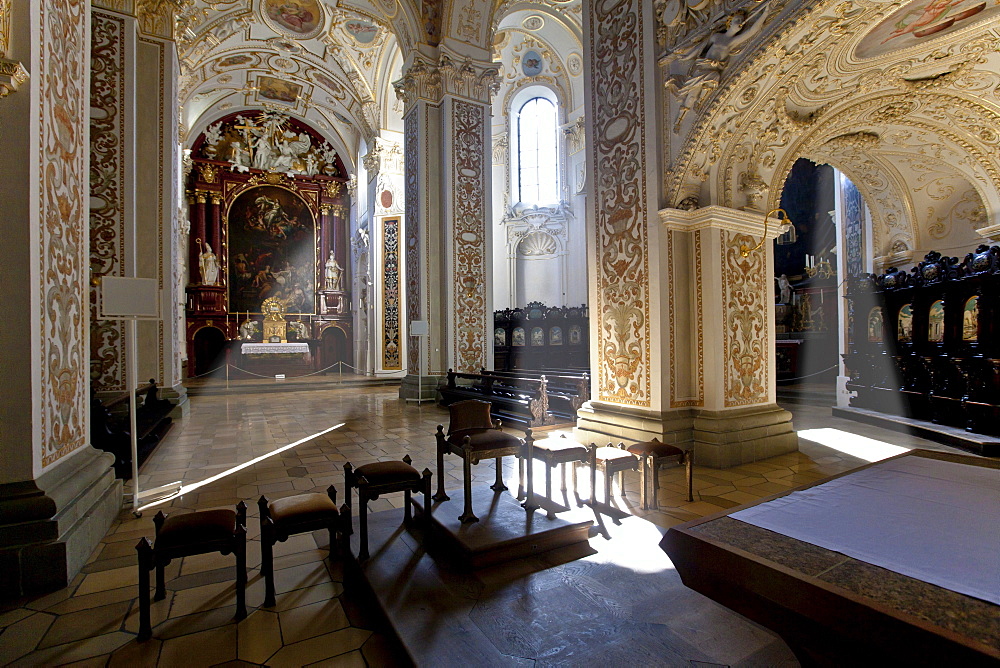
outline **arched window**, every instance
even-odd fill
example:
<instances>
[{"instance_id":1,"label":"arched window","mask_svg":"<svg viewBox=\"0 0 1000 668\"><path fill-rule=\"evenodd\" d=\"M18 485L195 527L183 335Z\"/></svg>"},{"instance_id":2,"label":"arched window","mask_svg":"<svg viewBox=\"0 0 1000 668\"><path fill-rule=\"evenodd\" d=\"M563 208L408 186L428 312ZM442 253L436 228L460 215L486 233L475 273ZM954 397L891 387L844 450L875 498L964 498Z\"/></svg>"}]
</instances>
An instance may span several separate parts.
<instances>
[{"instance_id":1,"label":"arched window","mask_svg":"<svg viewBox=\"0 0 1000 668\"><path fill-rule=\"evenodd\" d=\"M557 123L556 106L549 100L542 97L534 97L526 102L520 109L518 115L518 182L519 200L522 204L533 205L552 205L558 203L558 180Z\"/></svg>"}]
</instances>

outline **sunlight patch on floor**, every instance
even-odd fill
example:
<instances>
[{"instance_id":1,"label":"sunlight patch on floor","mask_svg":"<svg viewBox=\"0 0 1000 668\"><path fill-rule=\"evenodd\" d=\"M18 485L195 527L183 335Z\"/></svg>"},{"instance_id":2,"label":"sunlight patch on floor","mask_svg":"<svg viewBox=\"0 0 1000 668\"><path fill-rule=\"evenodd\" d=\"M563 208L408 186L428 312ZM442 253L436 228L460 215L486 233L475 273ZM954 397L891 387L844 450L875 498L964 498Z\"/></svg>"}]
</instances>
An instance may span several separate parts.
<instances>
[{"instance_id":1,"label":"sunlight patch on floor","mask_svg":"<svg viewBox=\"0 0 1000 668\"><path fill-rule=\"evenodd\" d=\"M875 462L907 452L912 449L895 445L835 428L821 428L798 431L798 435L803 438L820 444L848 455L870 462Z\"/></svg>"}]
</instances>

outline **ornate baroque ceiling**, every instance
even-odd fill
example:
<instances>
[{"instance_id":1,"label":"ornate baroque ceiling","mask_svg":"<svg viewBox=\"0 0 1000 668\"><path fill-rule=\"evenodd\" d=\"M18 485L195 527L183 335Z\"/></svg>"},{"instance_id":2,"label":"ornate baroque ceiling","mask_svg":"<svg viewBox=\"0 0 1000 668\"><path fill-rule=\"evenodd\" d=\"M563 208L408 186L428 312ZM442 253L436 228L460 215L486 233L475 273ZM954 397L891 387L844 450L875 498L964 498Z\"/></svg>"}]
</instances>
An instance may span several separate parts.
<instances>
[{"instance_id":1,"label":"ornate baroque ceiling","mask_svg":"<svg viewBox=\"0 0 1000 668\"><path fill-rule=\"evenodd\" d=\"M967 0L950 3L950 16L932 16L932 3L824 0L791 8L778 1L765 4L758 24L750 13L740 26L718 24L703 31L690 53L722 63L708 74L680 58L661 58L668 86L665 95L674 122L664 129L664 143L673 150L665 160L665 193L669 207L688 201L765 209L779 200L782 184L797 157L836 165L856 183L873 211L875 256L898 256L940 244L959 224L974 238L974 229L1000 221L1000 11ZM740 31L753 29L752 48L737 49ZM684 34L675 37L683 47Z\"/></svg>"},{"instance_id":2,"label":"ornate baroque ceiling","mask_svg":"<svg viewBox=\"0 0 1000 668\"><path fill-rule=\"evenodd\" d=\"M172 6L181 70L180 93L182 138L188 146L206 126L225 115L244 108L270 108L295 115L317 127L350 164L363 140L369 143L382 129L401 130L401 108L390 83L400 77L405 55L415 53L418 43L440 47L461 58L490 60L493 34L510 14L536 14L578 43L581 29L581 0L287 0L139 0Z\"/></svg>"}]
</instances>

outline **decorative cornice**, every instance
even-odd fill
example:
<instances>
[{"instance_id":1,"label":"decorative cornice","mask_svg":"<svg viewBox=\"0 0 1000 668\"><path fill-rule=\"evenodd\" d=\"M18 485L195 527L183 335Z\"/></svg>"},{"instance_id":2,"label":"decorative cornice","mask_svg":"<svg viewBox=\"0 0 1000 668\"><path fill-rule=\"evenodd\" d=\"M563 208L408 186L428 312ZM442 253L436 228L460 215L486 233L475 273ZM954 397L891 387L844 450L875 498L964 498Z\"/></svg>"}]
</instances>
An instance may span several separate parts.
<instances>
[{"instance_id":1,"label":"decorative cornice","mask_svg":"<svg viewBox=\"0 0 1000 668\"><path fill-rule=\"evenodd\" d=\"M29 75L27 71L20 62L6 59L0 59L0 99L16 91L20 85L28 81Z\"/></svg>"},{"instance_id":2,"label":"decorative cornice","mask_svg":"<svg viewBox=\"0 0 1000 668\"><path fill-rule=\"evenodd\" d=\"M403 100L404 105L408 108L419 99L434 103L441 101L443 97L449 95L487 104L499 90L499 69L492 63L482 63L466 59L460 62L443 52L436 63L419 55L405 71L400 79L393 83L398 98Z\"/></svg>"},{"instance_id":3,"label":"decorative cornice","mask_svg":"<svg viewBox=\"0 0 1000 668\"><path fill-rule=\"evenodd\" d=\"M704 229L727 230L759 237L765 230L764 215L757 212L733 209L720 206L708 206L703 208L688 210L670 208L659 210L660 222L669 230L683 232L692 232ZM772 240L786 231L788 223L773 217L768 219L767 228L767 237Z\"/></svg>"}]
</instances>

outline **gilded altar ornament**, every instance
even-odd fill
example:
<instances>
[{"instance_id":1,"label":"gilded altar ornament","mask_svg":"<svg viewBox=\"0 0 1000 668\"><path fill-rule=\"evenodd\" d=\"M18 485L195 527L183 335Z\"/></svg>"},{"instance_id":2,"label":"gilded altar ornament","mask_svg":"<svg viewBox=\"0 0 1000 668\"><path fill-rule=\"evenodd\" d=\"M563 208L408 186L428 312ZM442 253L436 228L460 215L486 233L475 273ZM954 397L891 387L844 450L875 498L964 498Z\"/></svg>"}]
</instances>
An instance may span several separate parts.
<instances>
[{"instance_id":1,"label":"gilded altar ornament","mask_svg":"<svg viewBox=\"0 0 1000 668\"><path fill-rule=\"evenodd\" d=\"M261 309L264 316L263 331L263 337L265 342L279 342L283 343L287 342L287 326L284 319L285 307L284 303L277 297L271 297L264 300L261 306Z\"/></svg>"},{"instance_id":2,"label":"gilded altar ornament","mask_svg":"<svg viewBox=\"0 0 1000 668\"><path fill-rule=\"evenodd\" d=\"M788 225L792 222L783 208L776 208L767 212L764 218L764 229L761 240L752 248L745 243L740 246L740 255L745 258L749 257L750 253L761 248L767 238L768 221L772 213L777 213L779 221L785 221Z\"/></svg>"},{"instance_id":3,"label":"gilded altar ornament","mask_svg":"<svg viewBox=\"0 0 1000 668\"><path fill-rule=\"evenodd\" d=\"M0 58L0 99L10 94L17 91L19 86L27 82L29 75L27 71L20 62Z\"/></svg>"}]
</instances>

